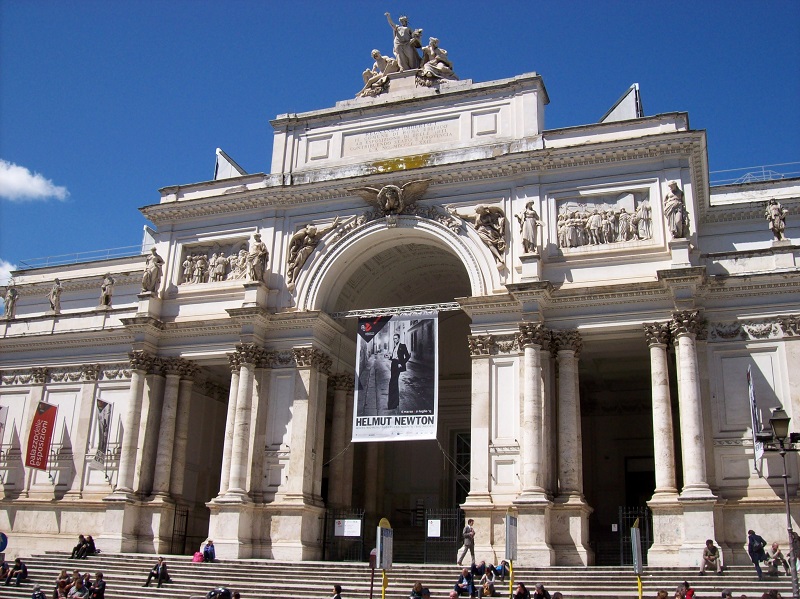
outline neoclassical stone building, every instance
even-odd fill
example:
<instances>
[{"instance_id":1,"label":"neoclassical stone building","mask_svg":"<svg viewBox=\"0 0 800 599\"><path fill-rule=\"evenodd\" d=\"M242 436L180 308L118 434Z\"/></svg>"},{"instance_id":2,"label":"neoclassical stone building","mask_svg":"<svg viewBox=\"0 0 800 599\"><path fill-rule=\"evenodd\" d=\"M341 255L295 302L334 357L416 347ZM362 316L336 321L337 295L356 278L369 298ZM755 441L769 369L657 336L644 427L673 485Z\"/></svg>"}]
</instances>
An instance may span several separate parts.
<instances>
[{"instance_id":1,"label":"neoclassical stone building","mask_svg":"<svg viewBox=\"0 0 800 599\"><path fill-rule=\"evenodd\" d=\"M762 478L755 472L746 373L750 365L762 416L778 405L800 419L800 246L774 238L764 214L767 200L774 197L789 213L787 235L800 208L800 180L709 187L705 131L692 129L685 112L645 116L612 112L602 122L549 131L543 124L548 92L536 73L485 83L431 79L420 86L411 70L391 74L362 97L309 113L276 117L270 172L247 175L219 151L221 168L213 181L162 188L160 202L140 209L151 224L141 255L15 272L15 312L0 322L0 406L8 408L0 461L0 525L17 553L72 546L77 533L92 533L105 551L169 552L184 514L189 550L211 535L220 557L314 559L322 556L322 514L331 507L364 508L368 524L385 515L400 532L418 525L410 515L422 508L461 507L477 524L476 552L488 561L503 558L506 513L519 516L519 564L590 564L619 550L619 508L649 505L652 512L651 564L695 565L706 538L716 539L727 563L746 563L746 529L780 541L785 535L779 460L765 458ZM437 440L351 444L356 335L354 312L413 306L450 306L439 315L438 421ZM39 400L59 406L48 472L24 468L29 429ZM95 463L102 432L95 414L99 401L112 405L106 461ZM113 297L97 306L105 275L113 279ZM797 494L797 463L790 455L790 493ZM60 283L57 307L47 299L57 277Z\"/></svg>"}]
</instances>

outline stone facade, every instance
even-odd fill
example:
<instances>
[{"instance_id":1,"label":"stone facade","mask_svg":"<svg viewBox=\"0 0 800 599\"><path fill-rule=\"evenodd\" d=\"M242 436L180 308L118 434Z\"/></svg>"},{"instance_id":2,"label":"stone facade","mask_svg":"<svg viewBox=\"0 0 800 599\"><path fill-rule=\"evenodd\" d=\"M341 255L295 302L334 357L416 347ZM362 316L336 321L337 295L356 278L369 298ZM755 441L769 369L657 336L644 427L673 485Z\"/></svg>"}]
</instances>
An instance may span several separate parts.
<instances>
[{"instance_id":1,"label":"stone facade","mask_svg":"<svg viewBox=\"0 0 800 599\"><path fill-rule=\"evenodd\" d=\"M460 505L476 523L476 553L488 562L503 559L506 512L519 515L519 564L600 564L618 550L619 538L610 532L620 506L649 506L653 513L650 564L696 566L706 538L716 539L727 563L746 563L745 531L753 527L768 539L783 540L780 465L770 456L755 474L745 371L751 365L763 412L779 405L800 419L800 273L791 217L800 205L798 181L709 188L705 131L689 129L687 114L672 113L559 130L544 129L546 89L536 73L493 82L451 81L437 89L414 86L413 72L390 73L380 94L341 102L331 109L276 117L271 173L163 188L161 202L141 209L156 231L141 256L15 272L14 312L0 322L0 405L9 408L0 456L0 530L9 531L19 553L71 547L77 533L92 533L104 551L183 552L212 536L220 557L321 559L321 518L326 508L364 507L369 525L386 515L397 529L420 530L416 510ZM343 311L448 303L460 308L440 319L439 391L441 425L437 442L351 444L356 328ZM29 425L39 400L59 406L49 472L23 467ZM96 399L113 404L108 453L102 469L89 465L97 451ZM684 237L673 239L662 203L676 182L690 223ZM784 238L776 241L764 223L764 206L772 197L789 211ZM262 280L246 277L249 241L259 235L269 259ZM537 214L535 248L523 246L521 229L507 219L529 210ZM106 275L114 279L113 303L97 307L97 291ZM47 295L58 276L60 310L52 311ZM175 546L176 521L188 521L185 545ZM790 491L797 498L797 462L790 455ZM157 272L142 283L147 260Z\"/></svg>"}]
</instances>

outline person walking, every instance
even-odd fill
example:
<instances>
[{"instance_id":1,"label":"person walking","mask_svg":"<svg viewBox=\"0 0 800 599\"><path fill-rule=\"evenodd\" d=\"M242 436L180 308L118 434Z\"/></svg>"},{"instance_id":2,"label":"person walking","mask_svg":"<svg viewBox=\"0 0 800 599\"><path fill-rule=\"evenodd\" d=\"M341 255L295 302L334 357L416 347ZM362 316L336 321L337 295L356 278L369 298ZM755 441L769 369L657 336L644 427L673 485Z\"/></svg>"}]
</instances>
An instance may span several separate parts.
<instances>
[{"instance_id":1,"label":"person walking","mask_svg":"<svg viewBox=\"0 0 800 599\"><path fill-rule=\"evenodd\" d=\"M748 531L748 538L747 551L754 566L759 580L763 580L763 573L760 564L767 559L767 555L765 551L766 541L759 535L757 535L752 529Z\"/></svg>"},{"instance_id":2,"label":"person walking","mask_svg":"<svg viewBox=\"0 0 800 599\"><path fill-rule=\"evenodd\" d=\"M474 565L475 561L474 544L475 530L473 526L474 520L469 518L462 532L463 540L463 548L458 560L458 565L461 566L463 560L468 550L471 555L471 563Z\"/></svg>"}]
</instances>

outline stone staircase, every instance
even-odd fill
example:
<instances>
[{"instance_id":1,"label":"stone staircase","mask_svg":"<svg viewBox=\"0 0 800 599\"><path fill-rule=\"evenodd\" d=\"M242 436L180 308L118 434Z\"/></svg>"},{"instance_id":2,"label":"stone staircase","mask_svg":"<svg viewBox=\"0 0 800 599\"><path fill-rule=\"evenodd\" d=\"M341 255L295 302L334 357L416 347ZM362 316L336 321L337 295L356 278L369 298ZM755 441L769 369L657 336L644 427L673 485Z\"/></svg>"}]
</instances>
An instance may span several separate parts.
<instances>
[{"instance_id":1,"label":"stone staircase","mask_svg":"<svg viewBox=\"0 0 800 599\"><path fill-rule=\"evenodd\" d=\"M104 554L84 560L70 560L62 553L46 553L28 558L29 579L19 587L0 587L0 598L30 599L33 584L41 584L49 599L59 570L103 571L108 586L107 599L186 599L203 597L213 587L223 585L242 594L242 599L324 599L331 596L333 583L342 584L344 599L365 599L369 598L371 570L364 563L286 562L267 560L228 560L213 564L193 564L188 556L165 556L172 580L160 589L142 586L155 560L154 555L134 554ZM610 567L575 568L571 567L516 568L514 580L521 580L530 588L539 581L551 592L561 591L566 599L630 599L637 596L636 579L630 568ZM646 568L643 578L644 597L651 598L663 587L672 597L678 583L686 579L692 583L698 599L719 598L723 588L730 588L735 596L760 597L765 590L778 589L784 597L791 597L791 580L785 576L758 582L751 567L733 566L722 577L711 573L701 577L694 569L666 568ZM431 590L433 599L446 598L460 571L458 566L395 564L389 576L386 599L406 599L414 582L419 580ZM380 597L380 571L375 576L374 598ZM497 585L501 597L508 599L507 579L505 586Z\"/></svg>"}]
</instances>

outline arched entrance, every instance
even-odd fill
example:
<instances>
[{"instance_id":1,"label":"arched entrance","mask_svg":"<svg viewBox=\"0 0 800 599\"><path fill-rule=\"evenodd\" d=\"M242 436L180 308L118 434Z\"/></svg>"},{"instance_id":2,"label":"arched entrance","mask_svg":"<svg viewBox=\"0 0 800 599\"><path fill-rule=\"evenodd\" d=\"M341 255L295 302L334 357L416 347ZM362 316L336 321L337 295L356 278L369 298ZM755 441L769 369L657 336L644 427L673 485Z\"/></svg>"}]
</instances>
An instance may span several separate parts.
<instances>
[{"instance_id":1,"label":"arched entrance","mask_svg":"<svg viewBox=\"0 0 800 599\"><path fill-rule=\"evenodd\" d=\"M387 517L395 530L395 560L400 561L423 561L422 542L424 538L424 514L426 509L457 508L468 493L471 374L471 363L468 349L469 319L461 310L439 313L439 373L438 377L439 423L436 440L353 443L347 453L352 452L352 481L349 489L344 489L343 504L365 510L365 542L368 550L374 542L374 529L378 519ZM485 287L479 275L469 273L447 233L439 231L438 236L417 230L413 221L406 227L388 229L381 223L328 264L320 264L320 273L308 273L313 280L315 274L324 280L315 290L313 283L307 287L319 307L332 314L348 311L452 302L457 298L473 295L474 286ZM356 337L357 318L344 318L339 321L345 330L343 336L351 345ZM323 488L330 489L334 484L335 468L327 467L323 473ZM428 359L422 348L415 348L410 341L411 361ZM327 414L335 414L334 397L330 393ZM337 458L326 445L326 465ZM353 371L355 355L345 367Z\"/></svg>"}]
</instances>

